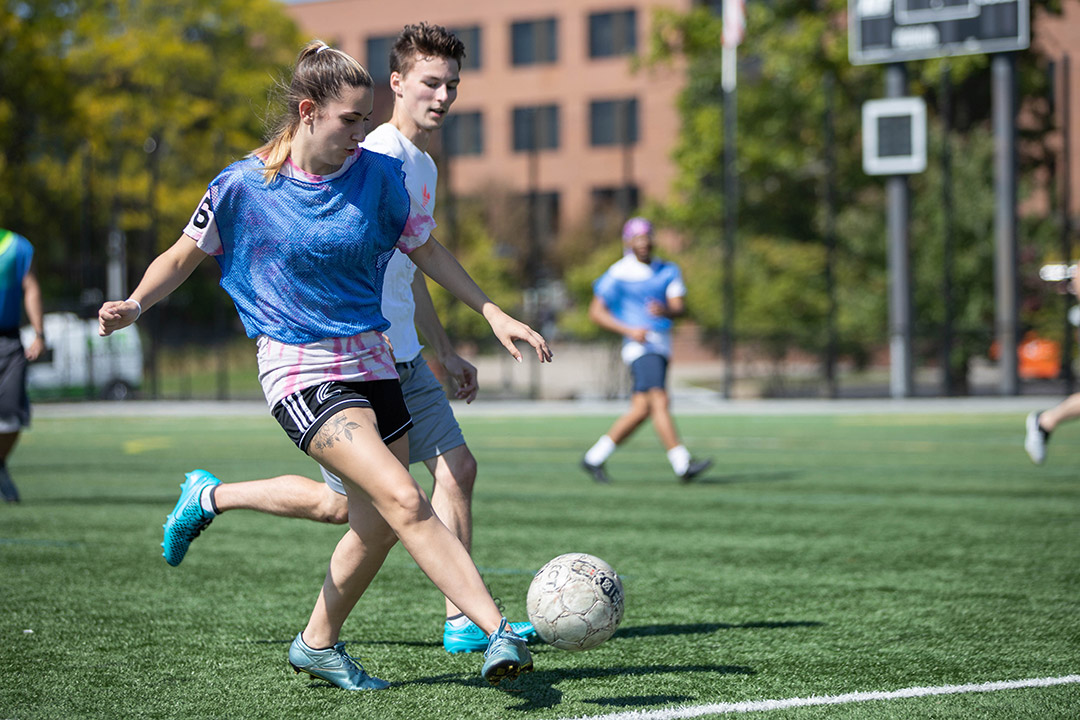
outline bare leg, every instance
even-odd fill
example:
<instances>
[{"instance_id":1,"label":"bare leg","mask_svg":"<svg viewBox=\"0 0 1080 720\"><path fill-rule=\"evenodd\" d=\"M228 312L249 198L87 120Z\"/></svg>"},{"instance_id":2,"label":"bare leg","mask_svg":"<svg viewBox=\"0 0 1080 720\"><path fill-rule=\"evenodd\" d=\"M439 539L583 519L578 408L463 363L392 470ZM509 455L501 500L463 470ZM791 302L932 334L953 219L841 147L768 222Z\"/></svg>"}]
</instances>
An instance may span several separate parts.
<instances>
[{"instance_id":1,"label":"bare leg","mask_svg":"<svg viewBox=\"0 0 1080 720\"><path fill-rule=\"evenodd\" d=\"M640 392L634 392L631 397L631 405L628 411L618 419L612 425L607 434L617 446L630 437L649 416L650 410L648 394Z\"/></svg>"},{"instance_id":2,"label":"bare leg","mask_svg":"<svg viewBox=\"0 0 1080 720\"><path fill-rule=\"evenodd\" d=\"M383 443L377 432L373 412L363 408L349 408L336 415L319 430L309 450L310 456L343 479L350 496L350 531L363 541L371 530L355 525L366 514L357 509L357 520L352 519L354 503L366 499L400 540L421 569L440 591L487 634L494 632L502 619L466 549L436 516L427 498L397 457ZM343 622L386 556L360 551L364 543L348 538L348 532L334 552L324 588L304 634L306 642L316 647L326 647L336 642ZM400 452L401 446L395 443L394 451Z\"/></svg>"},{"instance_id":3,"label":"bare leg","mask_svg":"<svg viewBox=\"0 0 1080 720\"><path fill-rule=\"evenodd\" d=\"M1080 393L1076 393L1071 395L1054 407L1039 414L1039 424L1043 430L1049 433L1053 432L1060 423L1073 420L1080 416Z\"/></svg>"},{"instance_id":4,"label":"bare leg","mask_svg":"<svg viewBox=\"0 0 1080 720\"><path fill-rule=\"evenodd\" d=\"M654 429L667 451L681 444L680 443L674 421L670 413L670 400L665 388L652 388L646 393Z\"/></svg>"},{"instance_id":5,"label":"bare leg","mask_svg":"<svg viewBox=\"0 0 1080 720\"><path fill-rule=\"evenodd\" d=\"M0 462L5 462L10 453L14 447L19 437L20 432L12 432L8 433L0 433Z\"/></svg>"},{"instance_id":6,"label":"bare leg","mask_svg":"<svg viewBox=\"0 0 1080 720\"><path fill-rule=\"evenodd\" d=\"M8 473L6 466L6 460L16 443L19 437L20 432L13 432L9 433L0 433L0 495L6 500L10 502L19 502L19 494L16 486Z\"/></svg>"},{"instance_id":7,"label":"bare leg","mask_svg":"<svg viewBox=\"0 0 1080 720\"><path fill-rule=\"evenodd\" d=\"M236 509L248 509L279 516L298 518L333 524L343 524L348 521L349 507L345 496L338 493L325 484L299 475L283 475L268 479L221 484L214 490L214 500L219 513Z\"/></svg>"},{"instance_id":8,"label":"bare leg","mask_svg":"<svg viewBox=\"0 0 1080 720\"><path fill-rule=\"evenodd\" d=\"M397 537L361 491L349 492L349 513L350 527L335 549L324 583L309 621L303 632L304 641L312 648L327 648L337 643L342 625L381 567L389 551L397 541Z\"/></svg>"},{"instance_id":9,"label":"bare leg","mask_svg":"<svg viewBox=\"0 0 1080 720\"><path fill-rule=\"evenodd\" d=\"M459 539L466 551L471 551L472 524L471 503L477 471L476 460L466 445L460 445L435 458L425 461L426 466L434 478L434 485L431 498L431 504L436 514L453 534ZM447 598L446 603L446 617L452 617L461 613L459 608Z\"/></svg>"}]
</instances>

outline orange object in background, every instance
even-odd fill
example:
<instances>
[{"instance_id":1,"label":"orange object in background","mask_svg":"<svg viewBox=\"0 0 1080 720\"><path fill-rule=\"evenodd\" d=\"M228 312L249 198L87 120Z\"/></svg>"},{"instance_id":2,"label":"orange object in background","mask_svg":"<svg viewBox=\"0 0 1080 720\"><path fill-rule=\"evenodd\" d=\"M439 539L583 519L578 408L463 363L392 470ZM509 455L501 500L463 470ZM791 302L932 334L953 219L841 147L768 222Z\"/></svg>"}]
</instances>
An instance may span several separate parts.
<instances>
[{"instance_id":1,"label":"orange object in background","mask_svg":"<svg viewBox=\"0 0 1080 720\"><path fill-rule=\"evenodd\" d=\"M1061 364L1061 348L1058 342L1039 337L1035 332L1028 332L1024 336L1017 349L1018 361L1018 376L1023 379L1055 379L1060 376ZM1000 354L998 342L994 341L991 346L989 354L991 359L997 360Z\"/></svg>"},{"instance_id":2,"label":"orange object in background","mask_svg":"<svg viewBox=\"0 0 1080 720\"><path fill-rule=\"evenodd\" d=\"M1035 333L1029 332L1024 337L1018 348L1018 374L1021 378L1030 379L1053 379L1059 376L1061 368L1061 348L1058 342L1038 337Z\"/></svg>"}]
</instances>

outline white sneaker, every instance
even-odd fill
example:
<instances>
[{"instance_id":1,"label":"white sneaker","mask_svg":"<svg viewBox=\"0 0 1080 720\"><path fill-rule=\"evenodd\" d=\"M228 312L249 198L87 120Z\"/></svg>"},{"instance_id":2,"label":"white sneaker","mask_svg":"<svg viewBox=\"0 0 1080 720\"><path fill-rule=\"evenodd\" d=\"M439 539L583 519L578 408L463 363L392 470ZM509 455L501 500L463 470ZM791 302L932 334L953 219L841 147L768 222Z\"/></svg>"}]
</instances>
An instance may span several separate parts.
<instances>
[{"instance_id":1,"label":"white sneaker","mask_svg":"<svg viewBox=\"0 0 1080 720\"><path fill-rule=\"evenodd\" d=\"M1039 425L1039 419L1040 413L1036 411L1032 411L1027 417L1026 422L1026 432L1024 446L1026 451L1033 463L1039 465L1044 462L1046 455L1046 442L1048 435L1043 431Z\"/></svg>"}]
</instances>

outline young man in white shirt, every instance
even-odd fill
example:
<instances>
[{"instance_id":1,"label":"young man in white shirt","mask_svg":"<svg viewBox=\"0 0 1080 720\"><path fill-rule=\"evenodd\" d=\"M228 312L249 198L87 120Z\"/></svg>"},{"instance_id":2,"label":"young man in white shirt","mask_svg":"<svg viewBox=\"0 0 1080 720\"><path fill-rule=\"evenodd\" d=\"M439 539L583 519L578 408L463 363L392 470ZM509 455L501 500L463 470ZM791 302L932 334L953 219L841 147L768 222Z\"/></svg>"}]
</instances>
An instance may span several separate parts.
<instances>
[{"instance_id":1,"label":"young man in white shirt","mask_svg":"<svg viewBox=\"0 0 1080 720\"><path fill-rule=\"evenodd\" d=\"M410 463L423 462L435 480L430 503L440 519L467 548L471 549L472 524L471 503L477 468L442 387L422 356L417 326L456 385L456 397L471 403L478 390L476 368L456 353L434 309L423 275L405 255L396 251L386 267L381 311L392 327L387 331L403 393L414 425L409 434ZM391 119L368 134L361 148L401 159L408 193L430 214L434 214L437 168L427 149L432 133L440 127L456 97L464 45L443 27L424 23L404 27L390 53L391 87L396 98ZM332 523L346 523L348 514L344 487L339 479L321 467L324 484L295 474L246 482L216 483L204 494L204 525L225 510L244 509ZM447 599L443 646L450 653L481 651L487 647L488 637ZM197 532L189 537L167 538L165 545L180 549L165 559L178 566ZM511 623L512 630L527 640L536 635L531 623Z\"/></svg>"}]
</instances>

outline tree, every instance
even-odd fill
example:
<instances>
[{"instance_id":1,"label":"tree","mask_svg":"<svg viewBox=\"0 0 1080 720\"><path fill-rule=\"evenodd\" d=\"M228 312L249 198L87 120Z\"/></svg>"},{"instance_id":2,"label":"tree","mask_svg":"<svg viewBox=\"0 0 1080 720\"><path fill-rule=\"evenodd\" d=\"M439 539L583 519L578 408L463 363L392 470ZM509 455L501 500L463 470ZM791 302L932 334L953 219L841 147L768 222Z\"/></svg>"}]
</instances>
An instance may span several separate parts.
<instances>
[{"instance_id":1,"label":"tree","mask_svg":"<svg viewBox=\"0 0 1080 720\"><path fill-rule=\"evenodd\" d=\"M154 255L177 238L208 183L222 167L260 144L270 90L295 57L302 40L294 23L274 0L80 0L76 2L6 1L0 20L0 89L0 143L9 162L0 166L0 207L8 224L18 224L42 251L40 271L52 304L75 304L84 283L101 288L109 230L125 232L134 278ZM186 284L173 300L175 305L207 292L208 278ZM191 303L192 313L206 312L214 303Z\"/></svg>"},{"instance_id":2,"label":"tree","mask_svg":"<svg viewBox=\"0 0 1080 720\"><path fill-rule=\"evenodd\" d=\"M831 156L837 198L835 276L836 320L841 350L858 361L886 343L887 309L883 181L864 175L861 165L861 103L883 94L882 66L852 66L847 59L846 0L779 1L747 5L749 35L739 51L738 117L739 227L736 262L736 339L764 344L774 355L787 346L821 352L829 304L824 278L826 233L822 201L826 171L825 121L827 103L831 103L835 142ZM717 333L722 325L718 247L722 222L722 119L720 18L701 6L687 13L659 9L645 62L658 64L680 58L687 66L687 86L681 97L682 128L675 156L679 176L671 197L650 209L653 215L692 239L684 264L696 318L708 332ZM964 366L972 355L985 353L990 341L974 327L983 325L993 302L992 272L985 272L994 248L985 223L992 219L993 173L986 172L989 145L989 57L965 56L948 61L954 90L954 182L958 188L954 220L958 241L957 302L964 304L957 316L970 340L959 345L957 362ZM941 231L940 192L942 177L932 158L929 172L912 178L912 229L917 335L931 340L920 345L925 356L932 356L940 323ZM936 149L942 144L936 101L942 61L908 63L912 94L928 97ZM1020 63L1021 98L1039 97L1046 87L1037 57L1025 52ZM1049 123L1037 114L1025 139L1037 146ZM698 303L693 296L695 286L705 286ZM1047 233L1036 233L1030 242L1037 243Z\"/></svg>"}]
</instances>

